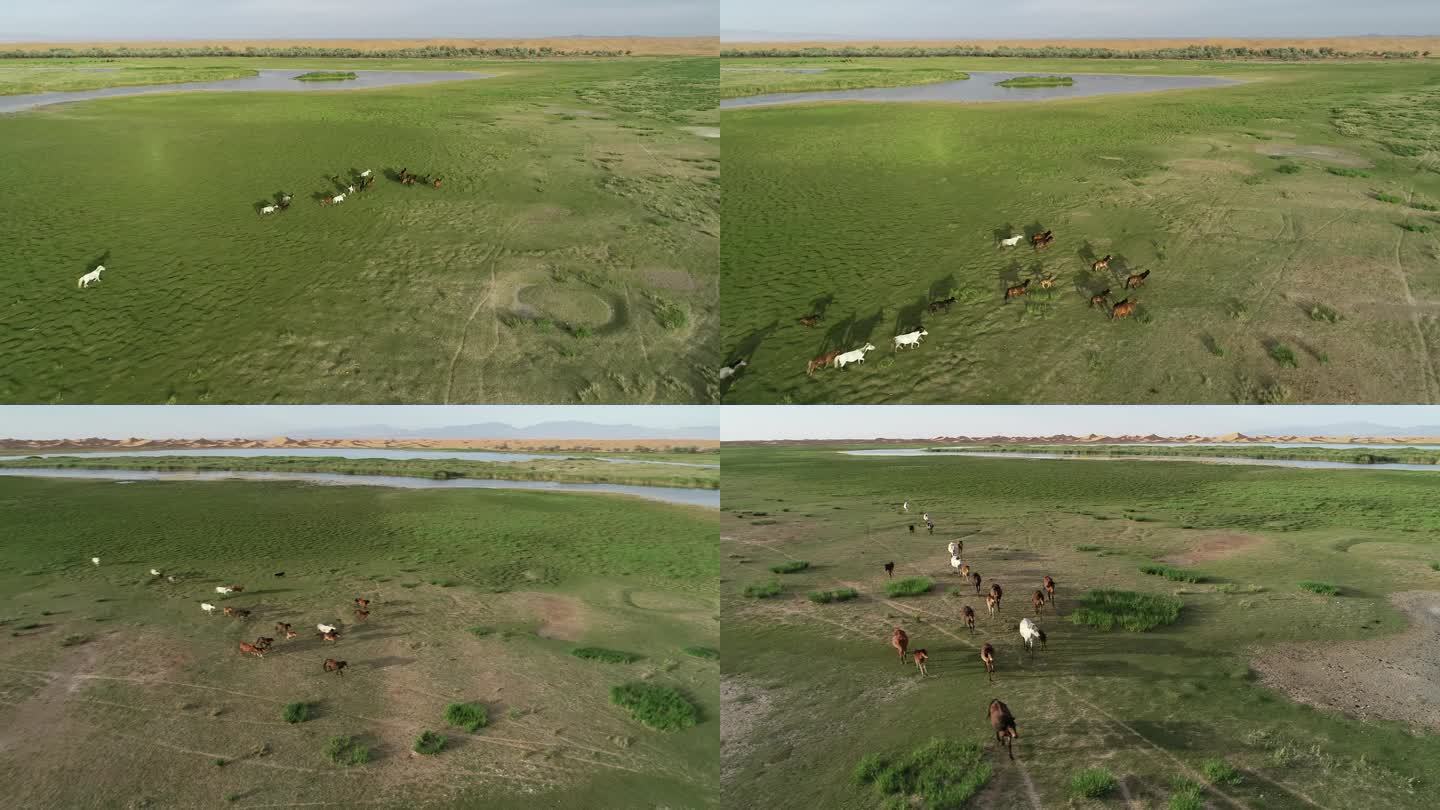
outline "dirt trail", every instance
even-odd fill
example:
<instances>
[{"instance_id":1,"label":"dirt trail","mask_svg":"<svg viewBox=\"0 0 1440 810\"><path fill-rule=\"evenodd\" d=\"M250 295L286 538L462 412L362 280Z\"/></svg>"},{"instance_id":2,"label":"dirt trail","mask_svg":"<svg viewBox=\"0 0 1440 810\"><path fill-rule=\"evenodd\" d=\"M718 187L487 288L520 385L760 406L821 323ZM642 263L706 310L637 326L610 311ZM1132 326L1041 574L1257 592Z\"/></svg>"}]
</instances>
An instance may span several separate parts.
<instances>
[{"instance_id":1,"label":"dirt trail","mask_svg":"<svg viewBox=\"0 0 1440 810\"><path fill-rule=\"evenodd\" d=\"M46 677L46 683L27 699L13 705L19 709L0 731L0 753L17 744L45 734L56 725L64 714L64 704L84 683L84 671L91 668L100 651L97 645L84 645L74 653L62 659L61 668L55 671L11 670Z\"/></svg>"},{"instance_id":2,"label":"dirt trail","mask_svg":"<svg viewBox=\"0 0 1440 810\"><path fill-rule=\"evenodd\" d=\"M1382 638L1352 641L1288 643L1265 648L1252 662L1264 685L1281 692L1298 702L1343 713L1362 720L1391 720L1440 732L1440 591L1412 591L1393 594L1390 602L1410 619L1410 627L1403 633Z\"/></svg>"}]
</instances>

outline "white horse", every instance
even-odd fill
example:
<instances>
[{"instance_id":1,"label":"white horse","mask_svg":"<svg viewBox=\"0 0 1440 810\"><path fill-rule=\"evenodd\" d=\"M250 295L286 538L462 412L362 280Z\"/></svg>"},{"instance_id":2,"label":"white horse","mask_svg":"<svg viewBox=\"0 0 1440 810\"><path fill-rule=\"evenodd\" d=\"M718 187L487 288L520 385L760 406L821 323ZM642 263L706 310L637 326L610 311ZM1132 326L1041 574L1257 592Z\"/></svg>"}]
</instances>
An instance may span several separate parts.
<instances>
[{"instance_id":1,"label":"white horse","mask_svg":"<svg viewBox=\"0 0 1440 810\"><path fill-rule=\"evenodd\" d=\"M893 337L895 350L905 346L917 346L921 340L922 337L928 335L928 331L923 328L904 334Z\"/></svg>"},{"instance_id":2,"label":"white horse","mask_svg":"<svg viewBox=\"0 0 1440 810\"><path fill-rule=\"evenodd\" d=\"M100 565L101 561L99 557L91 557L91 561L93 565L98 566Z\"/></svg>"},{"instance_id":3,"label":"white horse","mask_svg":"<svg viewBox=\"0 0 1440 810\"><path fill-rule=\"evenodd\" d=\"M747 361L743 359L731 366L721 368L717 377L721 381L725 380L737 374L740 369L748 365Z\"/></svg>"},{"instance_id":4,"label":"white horse","mask_svg":"<svg viewBox=\"0 0 1440 810\"><path fill-rule=\"evenodd\" d=\"M1008 247L1015 247L1023 238L1023 234L1019 235L1015 235L1009 238L1000 240L1002 245Z\"/></svg>"},{"instance_id":5,"label":"white horse","mask_svg":"<svg viewBox=\"0 0 1440 810\"><path fill-rule=\"evenodd\" d=\"M367 178L371 176L373 170L367 169L360 173L360 177Z\"/></svg>"},{"instance_id":6,"label":"white horse","mask_svg":"<svg viewBox=\"0 0 1440 810\"><path fill-rule=\"evenodd\" d=\"M947 545L948 550L952 557L958 556L960 548L958 541L952 541Z\"/></svg>"},{"instance_id":7,"label":"white horse","mask_svg":"<svg viewBox=\"0 0 1440 810\"><path fill-rule=\"evenodd\" d=\"M1042 629L1028 618L1023 618L1020 623L1019 627L1019 631L1028 650L1033 653L1034 642L1038 640L1043 648L1046 642L1046 635Z\"/></svg>"},{"instance_id":8,"label":"white horse","mask_svg":"<svg viewBox=\"0 0 1440 810\"><path fill-rule=\"evenodd\" d=\"M207 613L213 613L216 609L215 605L207 603L201 603L201 608Z\"/></svg>"},{"instance_id":9,"label":"white horse","mask_svg":"<svg viewBox=\"0 0 1440 810\"><path fill-rule=\"evenodd\" d=\"M274 213L278 209L278 205L272 204L263 207L259 209L259 213L262 215Z\"/></svg>"},{"instance_id":10,"label":"white horse","mask_svg":"<svg viewBox=\"0 0 1440 810\"><path fill-rule=\"evenodd\" d=\"M851 363L864 361L865 353L875 349L874 344L866 343L863 347L839 355L835 358L834 365L837 368L842 368Z\"/></svg>"},{"instance_id":11,"label":"white horse","mask_svg":"<svg viewBox=\"0 0 1440 810\"><path fill-rule=\"evenodd\" d=\"M341 193L336 195L332 198L332 204L339 204L345 200L346 195L345 193Z\"/></svg>"},{"instance_id":12,"label":"white horse","mask_svg":"<svg viewBox=\"0 0 1440 810\"><path fill-rule=\"evenodd\" d=\"M909 503L907 498L902 505L902 510L904 513L908 513L909 507Z\"/></svg>"},{"instance_id":13,"label":"white horse","mask_svg":"<svg viewBox=\"0 0 1440 810\"><path fill-rule=\"evenodd\" d=\"M962 559L952 553L950 561L953 571L958 572L964 564Z\"/></svg>"},{"instance_id":14,"label":"white horse","mask_svg":"<svg viewBox=\"0 0 1440 810\"><path fill-rule=\"evenodd\" d=\"M356 189L355 186L351 185L347 187L347 192L351 194L355 193Z\"/></svg>"},{"instance_id":15,"label":"white horse","mask_svg":"<svg viewBox=\"0 0 1440 810\"><path fill-rule=\"evenodd\" d=\"M336 631L337 627L332 625L321 624L317 624L317 628L320 632L325 633L332 633Z\"/></svg>"},{"instance_id":16,"label":"white horse","mask_svg":"<svg viewBox=\"0 0 1440 810\"><path fill-rule=\"evenodd\" d=\"M161 576L162 572L160 570L152 568L149 573L153 576Z\"/></svg>"},{"instance_id":17,"label":"white horse","mask_svg":"<svg viewBox=\"0 0 1440 810\"><path fill-rule=\"evenodd\" d=\"M86 288L92 284L101 281L101 275L106 268L102 265L97 267L90 272L83 275L79 278L77 288Z\"/></svg>"}]
</instances>

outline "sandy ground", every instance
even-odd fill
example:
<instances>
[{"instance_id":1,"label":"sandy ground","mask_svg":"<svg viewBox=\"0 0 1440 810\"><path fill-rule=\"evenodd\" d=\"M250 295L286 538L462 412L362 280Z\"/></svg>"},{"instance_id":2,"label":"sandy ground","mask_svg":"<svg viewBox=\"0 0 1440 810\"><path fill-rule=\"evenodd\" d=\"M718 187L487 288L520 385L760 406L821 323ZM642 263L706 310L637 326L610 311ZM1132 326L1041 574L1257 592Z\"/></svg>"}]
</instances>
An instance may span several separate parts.
<instances>
[{"instance_id":1,"label":"sandy ground","mask_svg":"<svg viewBox=\"0 0 1440 810\"><path fill-rule=\"evenodd\" d=\"M994 40L990 39L910 40L829 40L769 41L725 36L724 47L765 48L824 48L881 46L886 47L945 47L960 44L994 48L1002 46L1035 48L1050 46L1086 48L1096 47L1123 50L1143 50L1184 47L1195 45L1215 45L1227 47L1290 47L1311 48L1330 47L1346 52L1385 50L1440 52L1440 37L1374 36L1319 38L1181 38L1083 39L1051 38Z\"/></svg>"},{"instance_id":2,"label":"sandy ground","mask_svg":"<svg viewBox=\"0 0 1440 810\"><path fill-rule=\"evenodd\" d=\"M1389 720L1440 731L1440 591L1413 591L1393 594L1390 601L1410 619L1410 627L1404 633L1380 639L1331 643L1290 643L1267 648L1251 662L1263 684L1307 705L1338 711L1355 718Z\"/></svg>"},{"instance_id":3,"label":"sandy ground","mask_svg":"<svg viewBox=\"0 0 1440 810\"><path fill-rule=\"evenodd\" d=\"M1186 551L1160 558L1162 562L1180 565L1189 565L1227 558L1248 550L1264 541L1262 537L1241 533L1228 532L1224 533L1206 535L1195 540Z\"/></svg>"}]
</instances>

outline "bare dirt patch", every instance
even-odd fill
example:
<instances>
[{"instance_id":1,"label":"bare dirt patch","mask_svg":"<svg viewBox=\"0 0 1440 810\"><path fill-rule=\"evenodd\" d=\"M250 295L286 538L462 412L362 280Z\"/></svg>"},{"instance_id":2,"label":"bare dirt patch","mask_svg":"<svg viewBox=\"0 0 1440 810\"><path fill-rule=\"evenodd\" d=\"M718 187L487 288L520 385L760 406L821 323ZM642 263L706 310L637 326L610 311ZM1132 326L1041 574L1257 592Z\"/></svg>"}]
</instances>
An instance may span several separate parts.
<instances>
[{"instance_id":1,"label":"bare dirt patch","mask_svg":"<svg viewBox=\"0 0 1440 810\"><path fill-rule=\"evenodd\" d=\"M584 605L579 599L553 594L529 592L512 594L511 604L517 609L540 620L541 624L537 632L543 637L577 642L589 624Z\"/></svg>"},{"instance_id":2,"label":"bare dirt patch","mask_svg":"<svg viewBox=\"0 0 1440 810\"><path fill-rule=\"evenodd\" d=\"M1268 648L1251 662L1263 684L1307 705L1336 711L1361 720L1383 719L1440 730L1440 591L1413 591L1393 594L1390 601L1411 620L1409 629L1402 633L1377 640L1283 644Z\"/></svg>"},{"instance_id":3,"label":"bare dirt patch","mask_svg":"<svg viewBox=\"0 0 1440 810\"><path fill-rule=\"evenodd\" d=\"M1289 145L1262 143L1254 147L1256 152L1271 156L1299 157L1312 159L1339 166L1355 168L1365 168L1373 165L1370 161L1360 156L1332 147L1313 145Z\"/></svg>"},{"instance_id":4,"label":"bare dirt patch","mask_svg":"<svg viewBox=\"0 0 1440 810\"><path fill-rule=\"evenodd\" d=\"M727 779L749 755L755 744L754 736L772 710L773 696L761 687L742 678L726 677L721 680L721 717L720 721L722 780Z\"/></svg>"},{"instance_id":5,"label":"bare dirt patch","mask_svg":"<svg viewBox=\"0 0 1440 810\"><path fill-rule=\"evenodd\" d=\"M1188 550L1160 558L1162 562L1180 565L1189 565L1227 558L1244 552L1266 541L1260 536L1241 533L1221 533L1205 535L1191 542Z\"/></svg>"}]
</instances>

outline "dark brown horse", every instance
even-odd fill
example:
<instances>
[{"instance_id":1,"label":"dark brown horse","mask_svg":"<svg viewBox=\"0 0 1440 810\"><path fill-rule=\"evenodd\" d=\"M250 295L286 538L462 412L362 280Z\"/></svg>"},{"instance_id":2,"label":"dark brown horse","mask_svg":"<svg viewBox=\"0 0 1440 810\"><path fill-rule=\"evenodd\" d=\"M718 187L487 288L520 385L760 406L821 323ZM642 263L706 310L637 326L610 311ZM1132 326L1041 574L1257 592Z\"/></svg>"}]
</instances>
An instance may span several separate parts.
<instances>
[{"instance_id":1,"label":"dark brown horse","mask_svg":"<svg viewBox=\"0 0 1440 810\"><path fill-rule=\"evenodd\" d=\"M901 628L895 627L893 631L890 644L893 648L897 649L900 663L903 665L905 656L909 641L908 636Z\"/></svg>"},{"instance_id":2,"label":"dark brown horse","mask_svg":"<svg viewBox=\"0 0 1440 810\"><path fill-rule=\"evenodd\" d=\"M997 743L1005 747L1010 759L1013 760L1013 740L1019 737L1015 719L1007 705L997 699L992 699L989 705L988 713L990 721L996 735Z\"/></svg>"},{"instance_id":3,"label":"dark brown horse","mask_svg":"<svg viewBox=\"0 0 1440 810\"><path fill-rule=\"evenodd\" d=\"M1013 298L1017 298L1026 294L1031 280L1027 278L1021 284L1007 287L1003 298L1007 301Z\"/></svg>"},{"instance_id":4,"label":"dark brown horse","mask_svg":"<svg viewBox=\"0 0 1440 810\"><path fill-rule=\"evenodd\" d=\"M1110 317L1112 320L1125 318L1133 315L1138 304L1138 300L1132 300L1127 298L1114 305L1111 310Z\"/></svg>"},{"instance_id":5,"label":"dark brown horse","mask_svg":"<svg viewBox=\"0 0 1440 810\"><path fill-rule=\"evenodd\" d=\"M1128 275L1124 285L1125 289L1135 289L1143 285L1143 284L1150 274L1151 270L1147 270L1141 273Z\"/></svg>"}]
</instances>

